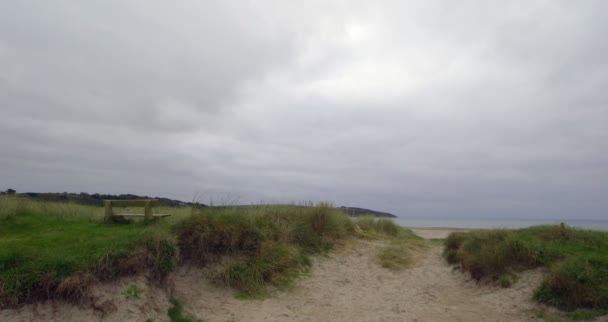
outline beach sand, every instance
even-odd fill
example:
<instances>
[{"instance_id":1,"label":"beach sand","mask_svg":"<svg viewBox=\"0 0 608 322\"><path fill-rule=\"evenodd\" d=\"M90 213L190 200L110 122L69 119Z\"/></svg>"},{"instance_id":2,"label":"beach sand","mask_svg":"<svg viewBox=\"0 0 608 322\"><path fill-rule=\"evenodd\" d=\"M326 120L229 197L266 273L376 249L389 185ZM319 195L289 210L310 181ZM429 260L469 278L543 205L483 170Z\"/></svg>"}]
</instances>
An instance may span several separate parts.
<instances>
[{"instance_id":1,"label":"beach sand","mask_svg":"<svg viewBox=\"0 0 608 322\"><path fill-rule=\"evenodd\" d=\"M416 260L412 267L400 272L393 272L381 267L377 260L378 251L387 244L383 242L362 240L354 240L336 248L326 256L317 256L309 275L299 279L290 291L273 291L269 298L254 300L237 300L234 290L211 283L205 276L205 271L197 268L181 267L173 278L172 294L168 295L169 290L146 286L142 279L132 278L102 286L98 291L99 303L106 303L106 309L84 309L75 305L56 302L23 306L20 310L0 310L0 321L144 321L149 318L157 322L169 320L166 311L169 306L168 299L172 297L183 303L185 312L209 322L222 321L401 321L536 321L535 314L539 309L545 309L532 299L533 290L540 284L541 274L540 270L524 272L513 286L505 289L485 283L477 283L464 274L447 265L441 256L442 248L437 245L415 254ZM452 230L447 229L427 228L414 231L426 238L443 238ZM143 291L140 299L126 299L123 293L126 288L133 283L139 284Z\"/></svg>"},{"instance_id":2,"label":"beach sand","mask_svg":"<svg viewBox=\"0 0 608 322\"><path fill-rule=\"evenodd\" d=\"M455 232L466 232L472 229L460 228L446 228L426 227L424 228L409 228L416 234L424 238L429 239L443 239L447 237L450 233Z\"/></svg>"}]
</instances>

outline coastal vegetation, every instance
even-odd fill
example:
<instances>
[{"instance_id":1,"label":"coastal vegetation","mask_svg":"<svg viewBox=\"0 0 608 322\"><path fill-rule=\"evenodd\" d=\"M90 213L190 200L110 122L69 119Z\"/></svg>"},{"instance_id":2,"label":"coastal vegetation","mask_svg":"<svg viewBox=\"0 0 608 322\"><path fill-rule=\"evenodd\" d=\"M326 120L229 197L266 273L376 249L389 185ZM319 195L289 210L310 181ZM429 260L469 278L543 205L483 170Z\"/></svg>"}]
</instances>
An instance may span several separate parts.
<instances>
[{"instance_id":1,"label":"coastal vegetation","mask_svg":"<svg viewBox=\"0 0 608 322\"><path fill-rule=\"evenodd\" d=\"M181 265L203 266L206 277L219 285L234 289L240 298L258 298L267 296L271 290L289 288L298 277L308 273L315 256L324 256L334 249L351 249L365 245L368 258L387 269L397 271L411 267L421 253L441 242L424 240L390 220L367 217L351 218L329 203L294 205L274 205L160 208L155 211L173 214L168 218L147 222L136 220L123 223L104 223L104 208L61 202L44 202L13 195L0 196L0 309L47 299L61 299L73 302L91 303L90 285L129 275L146 275L152 284L163 286L171 280L172 272ZM544 279L534 295L539 301L565 309L588 308L568 313L568 317L579 319L601 315L608 311L606 290L608 233L576 229L566 226L541 226L518 230L485 230L453 233L445 241L444 254L448 261L480 280L488 279L507 287L516 281L521 271L536 268L543 269ZM169 314L175 321L195 321L175 298ZM135 284L127 284L118 295L127 299L138 299L143 291ZM141 209L120 209L121 212L141 211ZM551 312L539 311L538 315L551 316Z\"/></svg>"},{"instance_id":2,"label":"coastal vegetation","mask_svg":"<svg viewBox=\"0 0 608 322\"><path fill-rule=\"evenodd\" d=\"M311 264L310 255L325 254L337 244L342 243L353 237L398 240L403 243L419 239L411 232L400 227L390 220L365 217L351 219L328 203L321 203L315 206L274 206L202 208L195 211L192 217L177 225L175 229L183 259L201 265L212 264L213 269L210 275L216 281L239 290L242 296L250 297L264 296L269 285L280 288L288 287L295 278L308 271Z\"/></svg>"},{"instance_id":3,"label":"coastal vegetation","mask_svg":"<svg viewBox=\"0 0 608 322\"><path fill-rule=\"evenodd\" d=\"M360 237L368 239L383 239L389 243L381 247L378 252L377 259L382 267L395 271L401 271L411 266L414 262L414 255L428 247L429 243L408 229L404 229L396 224L391 220L376 220L370 216L357 217L354 221L361 230Z\"/></svg>"},{"instance_id":4,"label":"coastal vegetation","mask_svg":"<svg viewBox=\"0 0 608 322\"><path fill-rule=\"evenodd\" d=\"M182 304L178 301L172 298L171 302L172 306L169 309L167 313L169 317L171 322L203 322L203 320L193 318L189 316L185 315L184 310Z\"/></svg>"},{"instance_id":5,"label":"coastal vegetation","mask_svg":"<svg viewBox=\"0 0 608 322\"><path fill-rule=\"evenodd\" d=\"M608 232L585 230L570 227L563 225L539 226L516 230L484 230L451 233L445 241L444 255L449 263L457 265L477 280L487 279L496 281L501 285L507 287L517 278L517 273L527 269L543 268L544 274L542 284L535 290L534 297L539 301L563 309L569 310L584 308L604 312L608 307Z\"/></svg>"},{"instance_id":6,"label":"coastal vegetation","mask_svg":"<svg viewBox=\"0 0 608 322\"><path fill-rule=\"evenodd\" d=\"M12 195L0 196L0 307L9 307L45 299L63 299L76 302L87 302L90 296L88 290L93 283L107 281L126 275L147 273L153 282L162 284L180 264L192 264L208 268L210 279L236 289L244 297L257 297L266 295L269 286L281 288L289 285L311 267L311 255L325 254L337 244L348 242L349 238L386 239L395 244L420 243L420 238L389 220L363 217L352 219L328 203L292 206L210 207L181 207L159 209L164 213L172 213L171 217L151 222L137 221L110 224L103 221L103 208L70 203L44 202ZM407 248L403 247L401 256L406 256ZM124 296L136 296L136 291Z\"/></svg>"},{"instance_id":7,"label":"coastal vegetation","mask_svg":"<svg viewBox=\"0 0 608 322\"><path fill-rule=\"evenodd\" d=\"M141 223L129 225L107 225L102 223L103 210L92 207L68 204L40 202L5 196L0 198L0 306L10 306L47 298L62 298L74 301L84 301L88 295L87 288L96 281L110 280L123 275L148 271L160 282L175 268L179 252L175 238L162 229Z\"/></svg>"}]
</instances>

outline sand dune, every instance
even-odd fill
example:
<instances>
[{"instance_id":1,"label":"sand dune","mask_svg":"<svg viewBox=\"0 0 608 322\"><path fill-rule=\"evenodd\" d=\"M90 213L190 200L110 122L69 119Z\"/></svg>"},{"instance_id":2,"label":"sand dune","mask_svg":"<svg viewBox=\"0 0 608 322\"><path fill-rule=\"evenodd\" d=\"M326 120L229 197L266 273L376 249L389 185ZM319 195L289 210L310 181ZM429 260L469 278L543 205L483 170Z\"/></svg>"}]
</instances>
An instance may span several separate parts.
<instances>
[{"instance_id":1,"label":"sand dune","mask_svg":"<svg viewBox=\"0 0 608 322\"><path fill-rule=\"evenodd\" d=\"M420 254L414 266L402 272L392 272L381 267L375 260L378 248L385 245L381 242L355 240L339 247L326 257L317 257L310 275L300 279L292 290L276 292L269 298L262 300L238 300L232 290L210 283L204 276L204 271L194 268L181 268L174 277L173 296L182 302L187 312L210 322L219 321L534 321L534 311L540 307L531 299L532 291L540 282L540 271L526 273L510 288L504 289L488 285L480 285L468 279L466 275L452 269L441 259L441 247L437 246ZM29 305L17 310L0 310L0 321L144 321L149 318L158 321L168 321L166 311L169 306L167 290L148 286L143 278L131 278L98 287L96 291L98 310L86 309L63 303L49 303ZM126 299L122 292L135 282L143 291L140 299Z\"/></svg>"}]
</instances>

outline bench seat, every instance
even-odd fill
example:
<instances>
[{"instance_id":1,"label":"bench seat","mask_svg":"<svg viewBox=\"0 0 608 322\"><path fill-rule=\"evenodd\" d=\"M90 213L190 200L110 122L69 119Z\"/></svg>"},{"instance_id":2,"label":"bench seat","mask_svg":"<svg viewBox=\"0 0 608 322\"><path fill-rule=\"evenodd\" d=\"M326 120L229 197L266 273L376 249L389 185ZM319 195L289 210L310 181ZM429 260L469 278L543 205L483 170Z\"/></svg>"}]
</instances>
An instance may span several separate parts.
<instances>
[{"instance_id":1,"label":"bench seat","mask_svg":"<svg viewBox=\"0 0 608 322\"><path fill-rule=\"evenodd\" d=\"M129 217L143 217L146 221L151 220L155 218L161 218L170 216L170 214L153 214L152 208L160 206L160 201L156 199L151 199L149 200L104 200L105 214L105 222L112 222L114 217L118 218L122 218L121 222L122 221ZM144 214L124 213L115 214L112 207L121 207L125 208L130 207L144 207Z\"/></svg>"},{"instance_id":2,"label":"bench seat","mask_svg":"<svg viewBox=\"0 0 608 322\"><path fill-rule=\"evenodd\" d=\"M120 213L118 214L114 214L114 216L131 217L145 217L145 214L140 214L124 213ZM171 216L171 214L152 214L152 217L166 217Z\"/></svg>"}]
</instances>

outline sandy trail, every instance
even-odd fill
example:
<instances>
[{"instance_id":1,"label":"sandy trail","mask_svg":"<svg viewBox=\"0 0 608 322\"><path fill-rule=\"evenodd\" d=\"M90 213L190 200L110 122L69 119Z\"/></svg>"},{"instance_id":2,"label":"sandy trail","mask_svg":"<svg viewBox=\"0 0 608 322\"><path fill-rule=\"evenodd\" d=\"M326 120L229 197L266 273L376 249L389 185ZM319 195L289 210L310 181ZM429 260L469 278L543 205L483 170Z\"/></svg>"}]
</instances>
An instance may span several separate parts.
<instances>
[{"instance_id":1,"label":"sandy trail","mask_svg":"<svg viewBox=\"0 0 608 322\"><path fill-rule=\"evenodd\" d=\"M237 300L232 291L206 283L200 287L191 287L205 279L187 271L181 271L176 281L176 296L183 301L190 312L210 322L217 321L534 321L533 310L538 307L531 298L532 291L540 281L540 272L525 273L514 286L508 289L476 284L461 273L453 270L445 264L441 256L441 248L437 246L422 255L415 266L403 272L395 273L380 267L375 260L376 253L383 243L364 241L356 241L333 252L327 257L318 259L313 268L311 276L302 278L292 292L281 292L266 300Z\"/></svg>"}]
</instances>

